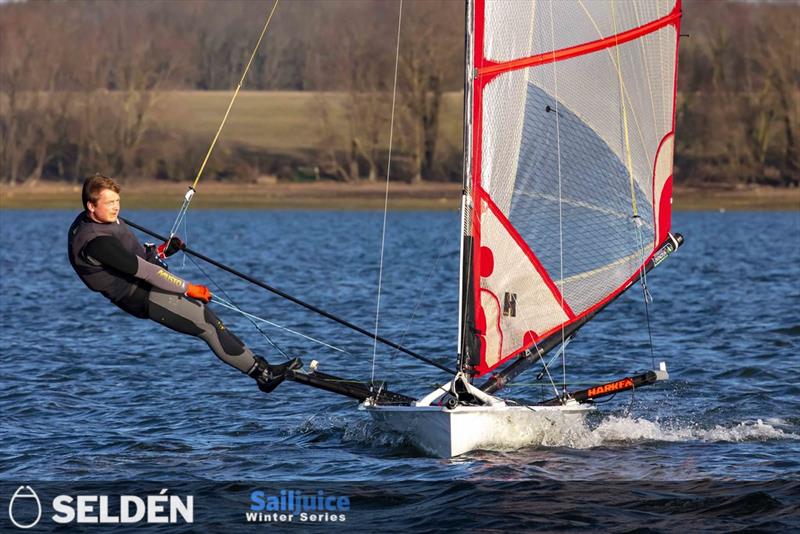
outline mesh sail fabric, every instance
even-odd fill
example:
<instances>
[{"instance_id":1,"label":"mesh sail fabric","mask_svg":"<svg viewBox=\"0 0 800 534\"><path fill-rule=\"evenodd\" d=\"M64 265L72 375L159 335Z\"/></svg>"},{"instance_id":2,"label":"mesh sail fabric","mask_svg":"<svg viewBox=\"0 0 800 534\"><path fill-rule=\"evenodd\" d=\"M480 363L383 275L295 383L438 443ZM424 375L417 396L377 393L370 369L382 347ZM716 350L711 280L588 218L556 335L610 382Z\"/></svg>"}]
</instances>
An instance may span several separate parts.
<instances>
[{"instance_id":1,"label":"mesh sail fabric","mask_svg":"<svg viewBox=\"0 0 800 534\"><path fill-rule=\"evenodd\" d=\"M474 79L472 89L472 232L474 241L472 286L480 357L473 367L481 375L596 309L631 284L669 230L677 48L680 5L672 1L576 1L514 2L476 0L475 8Z\"/></svg>"},{"instance_id":2,"label":"mesh sail fabric","mask_svg":"<svg viewBox=\"0 0 800 534\"><path fill-rule=\"evenodd\" d=\"M675 0L553 0L526 1L520 0L496 0L484 2L485 58L492 61L502 62L567 48L643 26L645 23L666 17L675 9ZM548 31L545 42L537 38L542 36ZM549 32L551 27L556 30L552 38Z\"/></svg>"}]
</instances>

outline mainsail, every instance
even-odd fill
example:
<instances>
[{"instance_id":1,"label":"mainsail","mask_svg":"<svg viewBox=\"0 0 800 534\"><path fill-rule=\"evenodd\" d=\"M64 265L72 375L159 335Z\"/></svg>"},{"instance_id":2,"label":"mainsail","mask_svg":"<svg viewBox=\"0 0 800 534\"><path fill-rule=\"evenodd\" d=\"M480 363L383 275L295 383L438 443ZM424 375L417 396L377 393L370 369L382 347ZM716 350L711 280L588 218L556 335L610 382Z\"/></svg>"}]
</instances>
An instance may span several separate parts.
<instances>
[{"instance_id":1,"label":"mainsail","mask_svg":"<svg viewBox=\"0 0 800 534\"><path fill-rule=\"evenodd\" d=\"M634 281L670 231L671 193L680 0L545 0L530 2L475 0L468 10L465 183L461 353L463 366L478 377L597 310Z\"/></svg>"}]
</instances>

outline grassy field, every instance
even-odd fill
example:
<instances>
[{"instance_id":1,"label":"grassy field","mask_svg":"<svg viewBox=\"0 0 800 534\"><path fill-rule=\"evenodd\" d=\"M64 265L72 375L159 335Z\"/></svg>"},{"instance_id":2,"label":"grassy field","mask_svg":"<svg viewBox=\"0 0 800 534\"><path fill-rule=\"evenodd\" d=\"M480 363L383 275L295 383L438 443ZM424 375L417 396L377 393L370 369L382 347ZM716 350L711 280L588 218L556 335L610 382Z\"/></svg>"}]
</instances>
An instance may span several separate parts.
<instances>
[{"instance_id":1,"label":"grassy field","mask_svg":"<svg viewBox=\"0 0 800 534\"><path fill-rule=\"evenodd\" d=\"M320 148L321 138L319 112L319 100L326 100L334 114L340 114L347 95L340 93L287 92L244 92L240 93L220 138L220 144L243 144L269 154L306 152ZM198 194L193 203L194 208L292 209L297 208L322 209L382 209L384 202L384 183L345 184L332 182L235 184L201 180ZM160 94L154 119L158 128L166 128L189 134L207 145L214 136L232 96L230 92L174 91ZM673 206L678 210L800 210L800 189L747 188L733 189L701 189L676 187ZM0 185L0 208L80 208L80 192L77 185L41 182L35 185L16 186ZM414 186L397 182L390 186L389 209L458 209L460 198L460 184L426 183ZM189 184L124 179L124 205L131 208L177 209ZM462 93L446 93L443 103L439 142L443 146L460 147L462 140ZM382 142L387 144L388 128Z\"/></svg>"},{"instance_id":2,"label":"grassy field","mask_svg":"<svg viewBox=\"0 0 800 534\"><path fill-rule=\"evenodd\" d=\"M242 209L321 209L344 210L383 210L385 197L385 183L363 184L347 184L332 182L272 184L236 184L216 182L200 183L192 205L193 209L229 208ZM80 209L80 187L76 185L38 184L34 186L0 187L0 209ZM424 183L417 185L401 184L390 184L389 210L438 210L457 209L460 205L461 184ZM178 209L189 184L142 181L130 184L122 183L122 208L141 209Z\"/></svg>"},{"instance_id":3,"label":"grassy field","mask_svg":"<svg viewBox=\"0 0 800 534\"><path fill-rule=\"evenodd\" d=\"M320 148L321 139L320 102L325 101L333 113L333 120L345 124L341 110L347 96L342 93L296 92L255 92L241 91L236 100L220 138L221 143L240 143L253 147L288 153ZM223 117L232 96L231 92L176 91L163 94L158 105L158 126L173 128L211 141ZM462 123L463 97L461 93L446 93L443 100L440 130L440 142L460 147L462 142ZM388 125L380 138L385 147L388 143Z\"/></svg>"},{"instance_id":4,"label":"grassy field","mask_svg":"<svg viewBox=\"0 0 800 534\"><path fill-rule=\"evenodd\" d=\"M331 182L308 183L238 184L207 182L200 185L191 207L198 209L220 208L257 209L287 209L382 210L384 205L385 184L347 184ZM715 190L683 188L677 187L674 193L673 208L680 211L699 210L800 210L800 189L753 188L738 190ZM75 185L41 183L33 186L0 187L0 209L80 209L80 187ZM390 186L389 208L393 210L457 210L460 204L461 184L447 183L425 183L414 185L393 182ZM125 208L178 209L189 184L142 181L123 185L123 204Z\"/></svg>"}]
</instances>

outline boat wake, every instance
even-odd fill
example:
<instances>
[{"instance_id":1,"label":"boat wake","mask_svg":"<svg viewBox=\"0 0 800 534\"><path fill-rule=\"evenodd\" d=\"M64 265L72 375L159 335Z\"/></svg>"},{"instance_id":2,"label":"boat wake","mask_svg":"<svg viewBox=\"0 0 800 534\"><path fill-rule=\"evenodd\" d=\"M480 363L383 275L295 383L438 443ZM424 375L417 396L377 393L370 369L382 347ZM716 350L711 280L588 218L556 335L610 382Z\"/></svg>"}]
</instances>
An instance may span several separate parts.
<instances>
[{"instance_id":1,"label":"boat wake","mask_svg":"<svg viewBox=\"0 0 800 534\"><path fill-rule=\"evenodd\" d=\"M531 412L513 415L505 429L491 436L488 441L493 444L485 449L496 451L510 451L527 447L589 449L599 447L610 447L647 442L727 442L731 443L793 439L800 440L800 435L789 430L792 425L778 418L764 420L760 419L710 427L704 427L700 424L657 419L653 421L640 417L610 415L594 422L561 413L546 414ZM411 442L400 434L384 430L378 425L369 420L353 421L343 417L311 417L297 431L313 441L337 440L346 444L400 452L409 450Z\"/></svg>"},{"instance_id":2,"label":"boat wake","mask_svg":"<svg viewBox=\"0 0 800 534\"><path fill-rule=\"evenodd\" d=\"M657 442L745 442L790 439L800 439L800 435L783 428L788 426L785 421L778 419L744 421L728 425L718 425L708 428L696 423L679 423L667 421L651 421L644 418L610 416L605 418L586 435L585 448L620 443L650 441Z\"/></svg>"},{"instance_id":3,"label":"boat wake","mask_svg":"<svg viewBox=\"0 0 800 534\"><path fill-rule=\"evenodd\" d=\"M615 446L647 442L746 442L791 439L800 439L800 434L792 433L785 422L779 419L745 421L727 425L716 425L709 428L699 424L664 420L652 421L642 417L620 416L608 416L594 423L561 414L549 415L545 418L532 413L527 421L521 420L502 435L495 436L494 442L505 445L491 450L510 450L523 447L562 447L580 449Z\"/></svg>"}]
</instances>

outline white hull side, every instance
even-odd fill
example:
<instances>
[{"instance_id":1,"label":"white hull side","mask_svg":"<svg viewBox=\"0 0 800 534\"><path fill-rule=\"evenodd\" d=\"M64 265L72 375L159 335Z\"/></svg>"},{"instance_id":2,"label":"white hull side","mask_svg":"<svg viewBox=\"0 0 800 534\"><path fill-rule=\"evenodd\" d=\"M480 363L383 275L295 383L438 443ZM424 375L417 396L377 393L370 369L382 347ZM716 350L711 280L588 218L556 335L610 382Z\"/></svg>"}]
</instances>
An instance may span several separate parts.
<instances>
[{"instance_id":1,"label":"white hull side","mask_svg":"<svg viewBox=\"0 0 800 534\"><path fill-rule=\"evenodd\" d=\"M555 424L566 420L582 420L586 412L591 411L594 407L583 405L573 405L552 407L495 405L483 406L459 406L452 410L438 406L378 406L361 404L360 409L367 411L382 428L405 435L420 450L435 457L448 458L460 455L473 450L510 450L543 441L541 437L554 429Z\"/></svg>"}]
</instances>

